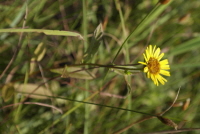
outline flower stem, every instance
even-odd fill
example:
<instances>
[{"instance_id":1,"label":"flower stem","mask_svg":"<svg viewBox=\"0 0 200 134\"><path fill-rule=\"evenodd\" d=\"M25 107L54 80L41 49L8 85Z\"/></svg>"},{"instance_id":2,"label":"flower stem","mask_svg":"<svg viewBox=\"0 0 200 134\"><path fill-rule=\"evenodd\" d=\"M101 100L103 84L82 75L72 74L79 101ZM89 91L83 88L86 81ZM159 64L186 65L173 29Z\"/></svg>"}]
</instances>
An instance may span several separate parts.
<instances>
[{"instance_id":1,"label":"flower stem","mask_svg":"<svg viewBox=\"0 0 200 134\"><path fill-rule=\"evenodd\" d=\"M139 70L140 72L141 68L137 68L133 66L139 65L141 64L133 64L119 65L110 65L112 64L108 65L105 65L93 63L84 63L82 64L78 64L66 65L70 67L71 67L75 66L73 67L78 66L90 66L99 67L112 68L117 69L132 70Z\"/></svg>"}]
</instances>

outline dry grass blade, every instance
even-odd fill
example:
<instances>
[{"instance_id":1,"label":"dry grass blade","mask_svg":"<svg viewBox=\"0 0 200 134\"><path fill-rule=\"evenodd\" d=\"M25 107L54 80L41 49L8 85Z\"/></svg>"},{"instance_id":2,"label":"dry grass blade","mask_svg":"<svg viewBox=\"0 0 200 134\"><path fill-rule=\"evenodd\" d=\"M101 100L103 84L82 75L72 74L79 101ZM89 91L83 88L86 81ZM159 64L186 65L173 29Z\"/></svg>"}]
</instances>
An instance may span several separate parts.
<instances>
[{"instance_id":1,"label":"dry grass blade","mask_svg":"<svg viewBox=\"0 0 200 134\"><path fill-rule=\"evenodd\" d=\"M15 105L28 104L33 104L43 106L52 108L58 111L62 114L64 112L62 110L52 105L42 103L36 102L21 102L19 103L11 104L3 107L1 108L0 109L4 109L10 107L17 106Z\"/></svg>"},{"instance_id":2,"label":"dry grass blade","mask_svg":"<svg viewBox=\"0 0 200 134\"><path fill-rule=\"evenodd\" d=\"M173 102L170 106L171 107L167 107L169 108L167 109L163 112L158 115L161 116L171 109L175 103L178 97L180 90L181 86L178 90L177 94Z\"/></svg>"},{"instance_id":3,"label":"dry grass blade","mask_svg":"<svg viewBox=\"0 0 200 134\"><path fill-rule=\"evenodd\" d=\"M0 77L0 81L2 78L13 63L15 60L21 48L21 41L23 36L23 32L20 33L20 37L18 43L18 44L14 53L11 59L8 64L4 70L1 74ZM26 12L24 18L22 29L24 29L26 24L26 20L28 15L28 8L26 4ZM1 28L0 31L1 33Z\"/></svg>"}]
</instances>

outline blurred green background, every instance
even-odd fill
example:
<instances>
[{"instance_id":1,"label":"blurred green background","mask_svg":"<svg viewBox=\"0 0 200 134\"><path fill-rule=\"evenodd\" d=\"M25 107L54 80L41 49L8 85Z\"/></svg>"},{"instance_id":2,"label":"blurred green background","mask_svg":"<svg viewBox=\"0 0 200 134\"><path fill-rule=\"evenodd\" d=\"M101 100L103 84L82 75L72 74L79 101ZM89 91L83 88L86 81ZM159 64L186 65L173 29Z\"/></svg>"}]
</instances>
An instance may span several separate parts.
<instances>
[{"instance_id":1,"label":"blurred green background","mask_svg":"<svg viewBox=\"0 0 200 134\"><path fill-rule=\"evenodd\" d=\"M78 134L108 134L117 132L126 134L135 133L144 133L162 131L174 130L174 128L164 124L156 118L148 119L149 115L155 115L164 111L172 104L179 88L181 89L176 103L169 111L164 114L164 117L172 120L177 124L179 129L191 128L191 131L181 133L198 134L200 131L196 131L192 128L199 128L200 124L199 104L200 74L200 16L199 12L200 0L172 0L166 4L161 4L156 0L52 0L0 0L0 72L1 76L0 81L0 132L3 134L33 134L40 133L65 134L69 133ZM70 65L84 63L92 63L106 65L111 64L113 60L115 65L136 64L140 61L144 60L142 54L149 44L156 45L166 54L163 56L169 60L171 69L170 70L171 76L166 78L169 81L164 85L155 86L151 80L147 78L143 72L135 73L132 75L119 74L106 68L90 68L90 66L84 66L90 69L78 68L80 71L73 71L65 77L60 77L63 72L55 73L59 68L63 69L65 65ZM67 36L47 35L42 33L34 32L23 33L19 32L5 32L4 29L23 29L55 30L70 31L81 35L73 37ZM124 44L121 51L116 55L122 44ZM126 110L116 109L121 108L137 111L135 112ZM89 104L81 103L82 101L93 103ZM111 106L116 108L109 108L105 106ZM75 68L69 67L69 71ZM147 120L136 123L143 119ZM23 92L30 93L29 96ZM129 35L127 42L124 42ZM38 94L36 97L32 94Z\"/></svg>"}]
</instances>

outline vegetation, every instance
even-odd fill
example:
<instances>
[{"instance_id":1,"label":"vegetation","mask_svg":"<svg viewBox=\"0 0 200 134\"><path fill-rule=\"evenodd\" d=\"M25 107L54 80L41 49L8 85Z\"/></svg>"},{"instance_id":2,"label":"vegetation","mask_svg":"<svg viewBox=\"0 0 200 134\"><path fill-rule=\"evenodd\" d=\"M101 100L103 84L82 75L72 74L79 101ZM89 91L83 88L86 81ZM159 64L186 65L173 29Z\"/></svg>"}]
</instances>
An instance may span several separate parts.
<instances>
[{"instance_id":1,"label":"vegetation","mask_svg":"<svg viewBox=\"0 0 200 134\"><path fill-rule=\"evenodd\" d=\"M200 132L199 122L200 116L198 107L200 98L199 94L200 82L199 84L200 66L199 58L200 48L200 16L199 11L200 1L196 0L152 0L81 0L60 0L56 1L52 0L10 0L0 2L0 85L0 133L5 134L37 134L49 133L56 134L62 133L83 134L99 134L122 133L126 134L133 133L178 132L195 134ZM143 53L150 44L159 47L164 54L164 59L168 59L170 67L170 77L167 77L167 82L162 85L156 86L152 80L148 79L143 71L143 65L137 63L144 60Z\"/></svg>"}]
</instances>

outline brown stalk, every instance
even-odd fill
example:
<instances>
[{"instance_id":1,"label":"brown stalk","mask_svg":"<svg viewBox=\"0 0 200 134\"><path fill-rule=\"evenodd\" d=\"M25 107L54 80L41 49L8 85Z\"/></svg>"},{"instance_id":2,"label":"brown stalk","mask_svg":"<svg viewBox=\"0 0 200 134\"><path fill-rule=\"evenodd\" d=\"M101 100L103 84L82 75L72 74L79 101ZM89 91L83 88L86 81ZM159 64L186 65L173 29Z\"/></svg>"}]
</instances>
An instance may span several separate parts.
<instances>
[{"instance_id":1,"label":"brown stalk","mask_svg":"<svg viewBox=\"0 0 200 134\"><path fill-rule=\"evenodd\" d=\"M178 97L180 91L180 87L175 98L173 102L169 107L170 108L167 108L164 112L157 114L157 117L152 116L148 117L146 117L137 121L132 123L124 128L116 132L113 133L115 134L119 134L127 130L133 126L134 125L138 123L140 123L153 118L159 118L165 113L170 110L176 101Z\"/></svg>"}]
</instances>

